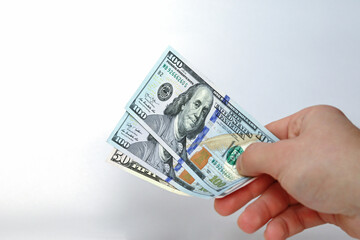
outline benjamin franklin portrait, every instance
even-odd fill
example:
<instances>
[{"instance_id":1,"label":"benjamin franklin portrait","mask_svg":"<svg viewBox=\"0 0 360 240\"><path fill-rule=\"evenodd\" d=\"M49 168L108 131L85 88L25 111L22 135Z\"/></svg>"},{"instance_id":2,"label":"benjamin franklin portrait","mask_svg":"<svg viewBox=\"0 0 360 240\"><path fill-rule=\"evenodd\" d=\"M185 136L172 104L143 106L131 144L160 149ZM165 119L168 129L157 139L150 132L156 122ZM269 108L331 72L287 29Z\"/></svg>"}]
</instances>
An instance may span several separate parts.
<instances>
[{"instance_id":1,"label":"benjamin franklin portrait","mask_svg":"<svg viewBox=\"0 0 360 240\"><path fill-rule=\"evenodd\" d=\"M157 114L149 115L145 120L146 124L180 156L183 160L187 160L186 148L186 139L194 139L203 129L205 124L205 120L208 115L213 103L213 94L211 90L207 85L198 83L192 86L173 100L165 109L163 114ZM148 141L131 144L128 150L161 172L174 179L173 159L171 155L149 134Z\"/></svg>"}]
</instances>

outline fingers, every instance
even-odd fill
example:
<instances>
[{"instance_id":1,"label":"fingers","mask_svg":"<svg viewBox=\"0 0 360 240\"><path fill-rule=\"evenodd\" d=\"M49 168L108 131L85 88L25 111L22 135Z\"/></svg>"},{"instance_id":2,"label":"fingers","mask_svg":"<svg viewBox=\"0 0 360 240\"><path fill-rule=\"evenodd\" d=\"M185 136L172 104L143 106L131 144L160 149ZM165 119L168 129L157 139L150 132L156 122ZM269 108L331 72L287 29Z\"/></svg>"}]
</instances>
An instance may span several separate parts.
<instances>
[{"instance_id":1,"label":"fingers","mask_svg":"<svg viewBox=\"0 0 360 240\"><path fill-rule=\"evenodd\" d=\"M241 229L245 232L249 233L253 233L267 223L271 219L279 214L287 208L288 208L290 204L298 203L292 198L283 190L278 182L271 185L260 197L248 206L240 216L238 220L238 224Z\"/></svg>"},{"instance_id":2,"label":"fingers","mask_svg":"<svg viewBox=\"0 0 360 240\"><path fill-rule=\"evenodd\" d=\"M279 215L273 218L268 224L265 231L264 235L266 240L282 240L294 235L308 228L327 223L319 216L317 212L310 209L304 206L300 205L295 205L290 207Z\"/></svg>"},{"instance_id":3,"label":"fingers","mask_svg":"<svg viewBox=\"0 0 360 240\"><path fill-rule=\"evenodd\" d=\"M263 173L270 175L276 179L279 179L279 176L284 168L285 170L289 160L293 154L294 146L291 140L284 140L279 142L273 143L253 143L242 153L237 161L237 168L238 172L242 175L249 176L257 176Z\"/></svg>"},{"instance_id":4,"label":"fingers","mask_svg":"<svg viewBox=\"0 0 360 240\"><path fill-rule=\"evenodd\" d=\"M223 198L215 199L214 206L215 209L220 215L225 216L229 215L235 212L245 205L250 201L258 196L264 192L274 181L274 179L267 175L262 175L253 182L246 186Z\"/></svg>"},{"instance_id":5,"label":"fingers","mask_svg":"<svg viewBox=\"0 0 360 240\"><path fill-rule=\"evenodd\" d=\"M268 223L265 233L265 239L272 240L285 239L308 228L326 223L325 218L320 216L317 212L301 205L284 191L278 182L276 182L266 189L266 190L259 198L249 205L239 217L238 222L239 227L246 233L252 233ZM223 204L227 204L230 202L223 202Z\"/></svg>"}]
</instances>

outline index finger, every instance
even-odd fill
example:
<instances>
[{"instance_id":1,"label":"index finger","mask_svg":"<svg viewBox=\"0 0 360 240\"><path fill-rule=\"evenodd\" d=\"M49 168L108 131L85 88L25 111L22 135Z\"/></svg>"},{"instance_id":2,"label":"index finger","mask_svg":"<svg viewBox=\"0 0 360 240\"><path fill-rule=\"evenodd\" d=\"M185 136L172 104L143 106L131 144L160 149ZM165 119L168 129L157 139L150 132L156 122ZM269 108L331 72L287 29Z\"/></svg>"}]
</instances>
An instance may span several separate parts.
<instances>
[{"instance_id":1,"label":"index finger","mask_svg":"<svg viewBox=\"0 0 360 240\"><path fill-rule=\"evenodd\" d=\"M265 191L271 184L275 182L273 178L268 175L264 174L251 183L226 196L222 198L215 199L214 204L215 209L220 215L225 216L229 215L233 213L241 208L253 199L257 197Z\"/></svg>"}]
</instances>

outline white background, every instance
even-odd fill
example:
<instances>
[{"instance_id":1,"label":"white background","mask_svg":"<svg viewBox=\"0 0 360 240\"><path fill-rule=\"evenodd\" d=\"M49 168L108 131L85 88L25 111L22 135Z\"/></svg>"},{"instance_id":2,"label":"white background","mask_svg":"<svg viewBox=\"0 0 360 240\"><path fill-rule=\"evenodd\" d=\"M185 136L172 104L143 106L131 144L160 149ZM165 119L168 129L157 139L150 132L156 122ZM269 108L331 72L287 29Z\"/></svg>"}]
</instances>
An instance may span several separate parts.
<instances>
[{"instance_id":1,"label":"white background","mask_svg":"<svg viewBox=\"0 0 360 240\"><path fill-rule=\"evenodd\" d=\"M124 106L167 46L171 45L191 62L198 69L263 124L284 117L310 105L329 104L340 108L356 125L360 126L360 0L291 1L189 1L87 1L73 0L51 1L5 1L0 2L0 188L0 239L263 239L263 229L250 236L240 231L235 223L239 212L229 217L220 217L213 209L213 201L178 196L160 189L125 172L106 161L112 149L105 141L124 112ZM350 239L335 226L326 225L307 230L291 239Z\"/></svg>"}]
</instances>

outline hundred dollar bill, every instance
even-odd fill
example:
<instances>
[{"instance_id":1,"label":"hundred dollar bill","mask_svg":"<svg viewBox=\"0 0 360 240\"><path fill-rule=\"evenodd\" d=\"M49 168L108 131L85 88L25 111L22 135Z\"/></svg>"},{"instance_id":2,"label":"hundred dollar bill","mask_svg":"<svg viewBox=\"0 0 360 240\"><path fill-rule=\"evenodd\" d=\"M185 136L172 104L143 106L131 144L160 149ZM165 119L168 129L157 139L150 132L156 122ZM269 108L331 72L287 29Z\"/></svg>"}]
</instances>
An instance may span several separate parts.
<instances>
[{"instance_id":1,"label":"hundred dollar bill","mask_svg":"<svg viewBox=\"0 0 360 240\"><path fill-rule=\"evenodd\" d=\"M114 130L113 131L107 141L113 146L158 176L166 182L171 184L177 189L189 195L205 198L211 198L215 196L206 189L187 172L184 168L180 167L175 168L177 163L171 155L157 142L155 138L146 131L132 116L127 113L125 113Z\"/></svg>"},{"instance_id":2,"label":"hundred dollar bill","mask_svg":"<svg viewBox=\"0 0 360 240\"><path fill-rule=\"evenodd\" d=\"M111 154L109 161L116 164L118 166L124 170L138 177L155 185L173 193L175 193L181 195L189 196L189 195L180 191L170 184L161 179L161 178L138 163L132 159L128 156L116 149L114 149Z\"/></svg>"},{"instance_id":3,"label":"hundred dollar bill","mask_svg":"<svg viewBox=\"0 0 360 240\"><path fill-rule=\"evenodd\" d=\"M190 173L193 178L200 183L209 191L216 196L222 196L233 189L244 184L251 179L239 175L236 170L235 163L237 158L251 142L257 141L266 142L274 142L278 140L276 137L246 112L227 95L223 93L208 80L201 75L178 53L169 46L160 58L126 106L126 110L163 146L163 150L156 154L163 154L164 149L173 156L177 162L176 168L183 168ZM219 140L219 145L215 148L211 148L207 142L213 142ZM227 143L221 141L221 135L227 136Z\"/></svg>"}]
</instances>

